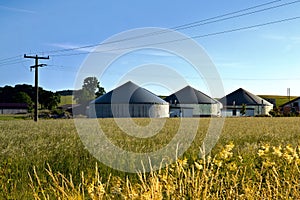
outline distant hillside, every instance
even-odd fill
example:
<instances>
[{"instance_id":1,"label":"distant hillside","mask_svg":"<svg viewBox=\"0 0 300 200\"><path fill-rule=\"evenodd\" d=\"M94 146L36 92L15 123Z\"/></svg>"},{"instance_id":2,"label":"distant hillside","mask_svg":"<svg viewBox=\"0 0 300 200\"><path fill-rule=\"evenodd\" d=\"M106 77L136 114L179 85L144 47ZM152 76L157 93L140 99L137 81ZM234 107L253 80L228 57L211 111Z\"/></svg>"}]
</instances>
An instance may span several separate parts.
<instances>
[{"instance_id":1,"label":"distant hillside","mask_svg":"<svg viewBox=\"0 0 300 200\"><path fill-rule=\"evenodd\" d=\"M268 101L270 99L275 99L276 103L276 106L280 106L289 101L289 98L287 96L271 95L258 95L258 96L267 100ZM290 100L292 100L296 98L298 97L296 96L292 96L291 95Z\"/></svg>"},{"instance_id":2,"label":"distant hillside","mask_svg":"<svg viewBox=\"0 0 300 200\"><path fill-rule=\"evenodd\" d=\"M60 94L61 98L60 97L60 102L58 106L61 106L66 104L70 104L74 103L72 101L72 95L74 90L63 90L61 91L57 91L56 93Z\"/></svg>"},{"instance_id":3,"label":"distant hillside","mask_svg":"<svg viewBox=\"0 0 300 200\"><path fill-rule=\"evenodd\" d=\"M64 90L60 91L55 92L59 94L62 96L68 96L72 95L74 90Z\"/></svg>"},{"instance_id":4,"label":"distant hillside","mask_svg":"<svg viewBox=\"0 0 300 200\"><path fill-rule=\"evenodd\" d=\"M65 96L61 95L61 97L60 102L58 106L64 105L67 104L72 104L72 95L67 95Z\"/></svg>"},{"instance_id":5,"label":"distant hillside","mask_svg":"<svg viewBox=\"0 0 300 200\"><path fill-rule=\"evenodd\" d=\"M274 99L276 101L276 105L279 106L280 106L285 103L289 101L288 97L287 96L273 95L258 95L258 96L267 100L268 102L270 98L271 99ZM58 92L61 96L61 101L59 105L72 104L72 90L65 90L63 91L58 91L57 94ZM299 96L291 96L291 101ZM163 99L167 96L160 95L159 97ZM270 102L272 103L271 100Z\"/></svg>"}]
</instances>

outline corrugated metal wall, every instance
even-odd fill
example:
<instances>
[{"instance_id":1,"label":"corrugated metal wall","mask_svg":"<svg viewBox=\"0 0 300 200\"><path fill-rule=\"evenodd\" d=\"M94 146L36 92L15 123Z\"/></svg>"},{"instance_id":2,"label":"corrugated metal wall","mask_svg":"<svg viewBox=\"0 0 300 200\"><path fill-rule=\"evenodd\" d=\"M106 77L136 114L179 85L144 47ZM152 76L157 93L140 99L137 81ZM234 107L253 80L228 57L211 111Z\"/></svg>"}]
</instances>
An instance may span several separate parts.
<instances>
[{"instance_id":1,"label":"corrugated metal wall","mask_svg":"<svg viewBox=\"0 0 300 200\"><path fill-rule=\"evenodd\" d=\"M7 108L3 109L0 108L0 114L14 114L23 113L27 113L28 112L27 109L5 109Z\"/></svg>"},{"instance_id":2,"label":"corrugated metal wall","mask_svg":"<svg viewBox=\"0 0 300 200\"><path fill-rule=\"evenodd\" d=\"M178 104L175 106L180 107L189 107L193 108L193 116L197 117L198 116L219 116L221 115L221 111L220 104Z\"/></svg>"},{"instance_id":3,"label":"corrugated metal wall","mask_svg":"<svg viewBox=\"0 0 300 200\"><path fill-rule=\"evenodd\" d=\"M266 105L265 104L262 108L261 104L260 106L247 106L246 104L246 116L266 115L269 115L269 113L273 108L273 104L272 106ZM222 116L233 116L233 110L236 110L236 116L240 116L240 110L243 108L240 106L236 106L234 109L232 106L228 106L222 110Z\"/></svg>"},{"instance_id":4,"label":"corrugated metal wall","mask_svg":"<svg viewBox=\"0 0 300 200\"><path fill-rule=\"evenodd\" d=\"M90 104L88 113L90 118L125 118L129 117L140 118L144 117L157 118L162 118L169 117L169 105L167 104L163 105L159 104Z\"/></svg>"}]
</instances>

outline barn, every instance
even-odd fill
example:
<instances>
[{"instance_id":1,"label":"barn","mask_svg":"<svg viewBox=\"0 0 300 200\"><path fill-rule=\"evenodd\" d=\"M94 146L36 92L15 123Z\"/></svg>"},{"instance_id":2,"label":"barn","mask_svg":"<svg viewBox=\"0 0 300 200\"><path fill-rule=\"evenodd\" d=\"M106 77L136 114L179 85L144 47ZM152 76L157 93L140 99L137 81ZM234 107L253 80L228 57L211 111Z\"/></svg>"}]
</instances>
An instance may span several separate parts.
<instances>
[{"instance_id":1,"label":"barn","mask_svg":"<svg viewBox=\"0 0 300 200\"><path fill-rule=\"evenodd\" d=\"M220 116L221 112L222 104L218 101L201 92L190 86L187 86L163 99L169 103L170 103L170 117L191 117L212 116Z\"/></svg>"},{"instance_id":2,"label":"barn","mask_svg":"<svg viewBox=\"0 0 300 200\"><path fill-rule=\"evenodd\" d=\"M25 103L0 103L0 114L23 114L28 113L28 105Z\"/></svg>"},{"instance_id":3,"label":"barn","mask_svg":"<svg viewBox=\"0 0 300 200\"><path fill-rule=\"evenodd\" d=\"M235 91L227 95L219 100L223 105L224 106L222 110L222 116L242 116L241 111L244 103L246 109L245 112L245 116L267 115L269 115L269 111L273 109L273 104L272 104L264 99L249 92L241 88L240 88Z\"/></svg>"},{"instance_id":4,"label":"barn","mask_svg":"<svg viewBox=\"0 0 300 200\"><path fill-rule=\"evenodd\" d=\"M161 118L169 117L169 105L168 103L151 92L129 81L126 83L107 93L90 102L88 112L88 116L91 118L125 118L129 117L138 118L140 117Z\"/></svg>"},{"instance_id":5,"label":"barn","mask_svg":"<svg viewBox=\"0 0 300 200\"><path fill-rule=\"evenodd\" d=\"M298 114L300 111L299 107L300 103L300 97L298 97L280 106L282 109L282 113L286 115L291 114Z\"/></svg>"}]
</instances>

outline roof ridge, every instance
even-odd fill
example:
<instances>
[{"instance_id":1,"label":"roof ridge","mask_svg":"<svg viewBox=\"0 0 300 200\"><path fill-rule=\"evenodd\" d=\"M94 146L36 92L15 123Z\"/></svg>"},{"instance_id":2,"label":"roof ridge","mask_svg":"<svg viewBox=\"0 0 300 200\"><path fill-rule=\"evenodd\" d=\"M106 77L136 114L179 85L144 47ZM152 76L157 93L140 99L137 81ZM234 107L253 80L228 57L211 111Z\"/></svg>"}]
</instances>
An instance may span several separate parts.
<instances>
[{"instance_id":1,"label":"roof ridge","mask_svg":"<svg viewBox=\"0 0 300 200\"><path fill-rule=\"evenodd\" d=\"M258 102L254 99L252 95L255 95L253 94L252 93L247 91L248 90L243 89L243 90L247 96L251 99L252 99L253 102L257 104L260 104L260 102ZM259 98L261 97L256 96Z\"/></svg>"},{"instance_id":2,"label":"roof ridge","mask_svg":"<svg viewBox=\"0 0 300 200\"><path fill-rule=\"evenodd\" d=\"M296 97L296 98L281 105L279 106L281 107L289 104L293 102L298 100L299 98L300 100L300 97Z\"/></svg>"}]
</instances>

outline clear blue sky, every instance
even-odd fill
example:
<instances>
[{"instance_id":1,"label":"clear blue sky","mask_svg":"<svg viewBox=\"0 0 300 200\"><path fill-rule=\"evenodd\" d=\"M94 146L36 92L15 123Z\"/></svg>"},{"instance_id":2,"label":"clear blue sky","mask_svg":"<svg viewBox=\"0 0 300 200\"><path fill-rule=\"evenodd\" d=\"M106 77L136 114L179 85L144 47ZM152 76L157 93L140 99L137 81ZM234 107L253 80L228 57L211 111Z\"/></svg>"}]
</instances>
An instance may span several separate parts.
<instances>
[{"instance_id":1,"label":"clear blue sky","mask_svg":"<svg viewBox=\"0 0 300 200\"><path fill-rule=\"evenodd\" d=\"M0 44L0 86L20 84L34 84L34 73L29 71L29 66L34 65L34 60L22 58L24 53L31 55L37 53L42 56L52 55L49 51L100 43L115 34L135 28L152 27L168 28L239 10L271 1L251 0L242 1L238 0L226 1L215 0L205 1L161 1L157 0L147 1L100 1L96 0L86 1L60 1L56 0L50 1L13 1L5 0L0 2L0 25L1 29ZM214 63L223 81L226 94L241 87L255 94L263 94L286 95L287 88L291 88L291 95L300 95L300 19L241 31L195 39L198 44L202 46ZM88 54L82 54L71 56L54 56L47 60L41 60L40 63L46 63L50 66L39 69L40 78L39 83L41 87L54 91L74 88L74 82L77 72ZM267 11L198 27L183 30L179 31L188 36L202 35L227 30L293 17L300 16L300 2ZM109 75L100 80L103 87L108 91L115 87L114 75L127 72L116 67ZM193 73L186 76L187 82L194 87L204 92L208 91L193 78ZM293 0L283 0L263 8L290 2ZM166 95L165 91L156 88L153 92ZM168 63L178 69L182 63L172 63ZM70 53L82 53L88 49L81 49ZM143 61L141 55L131 59ZM9 60L5 60L11 57L16 57ZM162 59L162 64L167 64Z\"/></svg>"}]
</instances>

